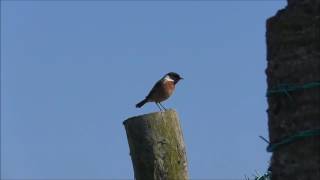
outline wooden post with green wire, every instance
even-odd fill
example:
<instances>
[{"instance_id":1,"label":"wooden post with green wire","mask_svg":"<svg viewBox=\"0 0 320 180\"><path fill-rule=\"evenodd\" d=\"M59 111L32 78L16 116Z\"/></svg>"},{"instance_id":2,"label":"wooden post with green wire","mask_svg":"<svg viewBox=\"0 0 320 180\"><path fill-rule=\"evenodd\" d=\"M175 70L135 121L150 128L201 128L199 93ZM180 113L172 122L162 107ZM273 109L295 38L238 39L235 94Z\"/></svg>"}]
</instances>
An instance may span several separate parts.
<instances>
[{"instance_id":1,"label":"wooden post with green wire","mask_svg":"<svg viewBox=\"0 0 320 180\"><path fill-rule=\"evenodd\" d=\"M267 76L268 90L267 94L268 102L268 115L269 135L270 143L267 150L273 153L270 164L271 180L320 180L320 0L288 0L288 4L286 8L278 11L276 15L267 20L267 56L268 66L266 72Z\"/></svg>"},{"instance_id":2,"label":"wooden post with green wire","mask_svg":"<svg viewBox=\"0 0 320 180\"><path fill-rule=\"evenodd\" d=\"M188 175L186 150L183 138L182 131L176 111L172 110L165 110L167 111L147 114L130 118L123 122L127 135L134 172L135 180L188 180Z\"/></svg>"}]
</instances>

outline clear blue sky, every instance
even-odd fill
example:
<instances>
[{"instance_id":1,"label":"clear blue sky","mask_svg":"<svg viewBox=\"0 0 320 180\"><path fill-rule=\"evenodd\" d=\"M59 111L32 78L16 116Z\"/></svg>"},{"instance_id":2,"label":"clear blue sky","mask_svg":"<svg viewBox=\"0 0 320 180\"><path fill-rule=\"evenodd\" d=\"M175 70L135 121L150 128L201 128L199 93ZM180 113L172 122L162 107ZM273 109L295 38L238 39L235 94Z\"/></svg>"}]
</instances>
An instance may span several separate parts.
<instances>
[{"instance_id":1,"label":"clear blue sky","mask_svg":"<svg viewBox=\"0 0 320 180\"><path fill-rule=\"evenodd\" d=\"M267 170L270 155L265 150L267 144L258 138L259 134L268 137L267 129L266 76L264 72L266 67L265 20L287 5L284 0L274 1L258 1L152 1L123 1L119 2L107 1L44 1L1 1L1 164L2 178L28 178L32 179L81 178L134 178L125 131L121 121L133 116L159 110L154 104L148 104L140 110L133 106L144 97L156 81L169 71L179 72L185 79L178 86L174 95L163 105L177 110L181 119L187 150L191 178L232 178L243 179L245 175L252 175L257 171L263 173Z\"/></svg>"}]
</instances>

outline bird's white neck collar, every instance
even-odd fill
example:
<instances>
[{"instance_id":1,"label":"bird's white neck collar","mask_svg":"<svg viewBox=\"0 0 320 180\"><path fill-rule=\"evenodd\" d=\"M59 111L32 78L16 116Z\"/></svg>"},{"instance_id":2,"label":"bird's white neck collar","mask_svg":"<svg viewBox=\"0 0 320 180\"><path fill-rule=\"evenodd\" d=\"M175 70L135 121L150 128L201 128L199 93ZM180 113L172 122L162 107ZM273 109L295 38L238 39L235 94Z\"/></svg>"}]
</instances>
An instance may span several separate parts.
<instances>
[{"instance_id":1,"label":"bird's white neck collar","mask_svg":"<svg viewBox=\"0 0 320 180\"><path fill-rule=\"evenodd\" d=\"M175 81L168 75L166 75L164 79L166 81L173 81L171 82Z\"/></svg>"}]
</instances>

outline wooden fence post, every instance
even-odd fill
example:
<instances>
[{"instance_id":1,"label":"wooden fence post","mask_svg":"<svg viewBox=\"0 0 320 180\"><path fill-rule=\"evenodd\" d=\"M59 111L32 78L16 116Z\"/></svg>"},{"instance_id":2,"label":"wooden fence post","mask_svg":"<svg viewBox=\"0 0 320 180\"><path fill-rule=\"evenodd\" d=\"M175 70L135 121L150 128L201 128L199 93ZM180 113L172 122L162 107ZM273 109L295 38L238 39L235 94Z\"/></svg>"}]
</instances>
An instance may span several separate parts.
<instances>
[{"instance_id":1,"label":"wooden fence post","mask_svg":"<svg viewBox=\"0 0 320 180\"><path fill-rule=\"evenodd\" d=\"M267 40L267 54L268 66L266 71L268 86L268 102L269 106L268 110L269 138L271 143L268 148L268 151L273 152L271 160L271 180L320 180L320 88L320 0L288 0L288 5L283 9L278 11L276 15L268 19L266 36Z\"/></svg>"},{"instance_id":2,"label":"wooden fence post","mask_svg":"<svg viewBox=\"0 0 320 180\"><path fill-rule=\"evenodd\" d=\"M187 180L188 176L186 152L182 132L177 113L173 110L168 110L164 112L157 112L129 118L123 122L126 130L134 172L135 180Z\"/></svg>"}]
</instances>

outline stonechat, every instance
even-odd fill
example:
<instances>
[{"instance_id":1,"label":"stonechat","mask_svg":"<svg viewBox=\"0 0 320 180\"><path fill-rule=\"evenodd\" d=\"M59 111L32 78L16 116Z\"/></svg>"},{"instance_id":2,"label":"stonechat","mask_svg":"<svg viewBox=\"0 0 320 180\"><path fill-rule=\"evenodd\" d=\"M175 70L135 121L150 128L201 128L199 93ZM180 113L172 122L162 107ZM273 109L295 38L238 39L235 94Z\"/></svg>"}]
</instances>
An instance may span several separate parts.
<instances>
[{"instance_id":1,"label":"stonechat","mask_svg":"<svg viewBox=\"0 0 320 180\"><path fill-rule=\"evenodd\" d=\"M161 111L162 110L161 107L165 110L167 109L160 103L168 99L172 94L175 89L175 85L181 80L183 79L180 75L174 72L169 72L160 79L153 87L149 93L144 100L143 100L137 104L136 105L137 108L141 108L145 103L150 102L155 102L155 103Z\"/></svg>"}]
</instances>

